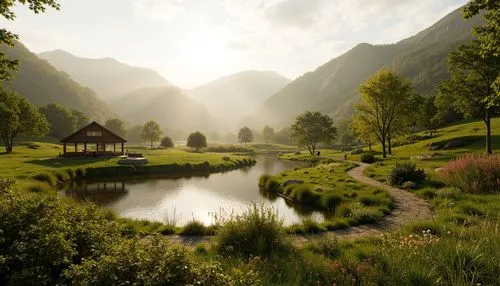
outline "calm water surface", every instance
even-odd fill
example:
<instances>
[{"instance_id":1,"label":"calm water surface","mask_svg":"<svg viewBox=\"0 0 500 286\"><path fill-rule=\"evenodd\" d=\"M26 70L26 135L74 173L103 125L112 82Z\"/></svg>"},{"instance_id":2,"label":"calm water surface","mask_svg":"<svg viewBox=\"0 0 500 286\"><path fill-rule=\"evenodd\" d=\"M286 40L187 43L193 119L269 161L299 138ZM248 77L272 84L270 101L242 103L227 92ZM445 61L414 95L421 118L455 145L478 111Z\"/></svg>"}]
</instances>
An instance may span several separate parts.
<instances>
[{"instance_id":1,"label":"calm water surface","mask_svg":"<svg viewBox=\"0 0 500 286\"><path fill-rule=\"evenodd\" d=\"M208 225L213 223L213 213L226 214L243 212L252 202L262 203L275 209L287 225L299 222L302 217L312 216L320 220L324 219L321 213L291 205L282 198L260 191L258 185L258 179L263 174L276 174L289 169L303 166L302 163L276 160L275 155L257 156L257 164L252 167L219 174L188 177L159 177L135 179L136 178L101 181L87 181L69 186L62 196L69 196L81 201L91 201L95 203L112 209L122 216L131 218L165 222L174 220L177 225L183 225L194 219L201 221Z\"/></svg>"}]
</instances>

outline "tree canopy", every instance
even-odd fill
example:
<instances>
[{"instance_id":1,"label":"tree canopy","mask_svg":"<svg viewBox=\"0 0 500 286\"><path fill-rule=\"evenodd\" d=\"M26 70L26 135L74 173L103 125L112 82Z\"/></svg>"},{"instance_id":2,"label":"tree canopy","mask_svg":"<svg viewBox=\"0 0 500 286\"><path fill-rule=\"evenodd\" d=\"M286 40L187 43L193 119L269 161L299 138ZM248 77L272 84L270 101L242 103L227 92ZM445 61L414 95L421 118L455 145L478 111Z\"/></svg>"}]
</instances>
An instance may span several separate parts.
<instances>
[{"instance_id":1,"label":"tree canopy","mask_svg":"<svg viewBox=\"0 0 500 286\"><path fill-rule=\"evenodd\" d=\"M31 104L28 100L0 87L0 135L7 152L11 152L13 149L13 141L15 137L19 135L42 136L48 132L49 128L49 124L44 116L39 111L36 107Z\"/></svg>"},{"instance_id":2,"label":"tree canopy","mask_svg":"<svg viewBox=\"0 0 500 286\"><path fill-rule=\"evenodd\" d=\"M205 135L198 131L197 131L193 133L191 133L188 137L187 142L187 146L191 148L196 149L196 151L199 151L199 149L204 148L207 146L207 143Z\"/></svg>"},{"instance_id":3,"label":"tree canopy","mask_svg":"<svg viewBox=\"0 0 500 286\"><path fill-rule=\"evenodd\" d=\"M332 118L319 112L314 112L308 111L296 117L297 118L291 127L291 136L297 143L299 147L306 147L309 151L311 155L314 155L318 144L322 142L328 144L336 138L337 131Z\"/></svg>"},{"instance_id":4,"label":"tree canopy","mask_svg":"<svg viewBox=\"0 0 500 286\"><path fill-rule=\"evenodd\" d=\"M46 8L51 7L58 10L59 9L59 5L56 0L10 0L6 1L0 1L0 14L6 19L11 21L15 19L14 9L17 3L24 5L28 5L28 8L32 11L37 14L45 12ZM4 53L0 51L0 80L6 80L10 79L11 75L11 71L15 70L19 61L10 59ZM0 29L0 45L4 44L10 46L14 46L15 42L18 38L17 35L9 31L4 28Z\"/></svg>"},{"instance_id":5,"label":"tree canopy","mask_svg":"<svg viewBox=\"0 0 500 286\"><path fill-rule=\"evenodd\" d=\"M162 134L159 124L154 121L148 121L143 127L141 134L141 138L144 140L150 141L151 150L153 147L153 142L155 141L159 141Z\"/></svg>"},{"instance_id":6,"label":"tree canopy","mask_svg":"<svg viewBox=\"0 0 500 286\"><path fill-rule=\"evenodd\" d=\"M275 137L274 129L267 125L263 128L262 134L264 138L265 141L266 139L266 144L269 144L269 141L273 139L274 135Z\"/></svg>"},{"instance_id":7,"label":"tree canopy","mask_svg":"<svg viewBox=\"0 0 500 286\"><path fill-rule=\"evenodd\" d=\"M410 104L410 97L413 93L413 89L410 83L401 76L394 73L388 70L383 69L373 75L366 81L361 86L359 90L361 97L355 106L357 112L354 117L354 126L358 133L365 138L370 138L375 136L382 145L383 157L387 158L386 148L388 144L389 148L389 153L391 153L391 139L405 131L408 120ZM364 134L365 132L372 133L372 135Z\"/></svg>"},{"instance_id":8,"label":"tree canopy","mask_svg":"<svg viewBox=\"0 0 500 286\"><path fill-rule=\"evenodd\" d=\"M119 136L123 138L125 137L127 132L126 133L125 127L123 121L117 118L112 118L114 119L109 119L106 121L104 126L111 131Z\"/></svg>"},{"instance_id":9,"label":"tree canopy","mask_svg":"<svg viewBox=\"0 0 500 286\"><path fill-rule=\"evenodd\" d=\"M174 146L172 139L169 137L164 137L161 139L160 146L161 146L165 148L173 148Z\"/></svg>"},{"instance_id":10,"label":"tree canopy","mask_svg":"<svg viewBox=\"0 0 500 286\"><path fill-rule=\"evenodd\" d=\"M238 139L240 143L244 143L245 145L250 142L253 142L253 133L251 129L247 127L244 127L240 129L238 135Z\"/></svg>"},{"instance_id":11,"label":"tree canopy","mask_svg":"<svg viewBox=\"0 0 500 286\"><path fill-rule=\"evenodd\" d=\"M55 138L60 139L64 138L68 136L73 133L76 129L77 118L74 117L70 109L58 104L50 104L40 108L40 113L44 114L50 124L50 128L49 135Z\"/></svg>"}]
</instances>

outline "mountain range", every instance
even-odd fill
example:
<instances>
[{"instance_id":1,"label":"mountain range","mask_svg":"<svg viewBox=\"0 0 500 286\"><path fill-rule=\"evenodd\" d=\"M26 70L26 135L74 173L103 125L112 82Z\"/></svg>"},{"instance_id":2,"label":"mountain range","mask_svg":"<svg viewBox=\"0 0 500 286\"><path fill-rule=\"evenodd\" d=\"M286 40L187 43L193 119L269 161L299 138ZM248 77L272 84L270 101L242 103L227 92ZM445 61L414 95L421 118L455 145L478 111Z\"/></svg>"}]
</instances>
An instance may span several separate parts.
<instances>
[{"instance_id":1,"label":"mountain range","mask_svg":"<svg viewBox=\"0 0 500 286\"><path fill-rule=\"evenodd\" d=\"M267 98L281 89L291 81L291 80L271 71L244 71L221 78L208 84L197 87L192 90L188 91L189 95L207 107L211 113L227 122L232 122L237 123L244 116L248 115L253 112L264 103Z\"/></svg>"},{"instance_id":2,"label":"mountain range","mask_svg":"<svg viewBox=\"0 0 500 286\"><path fill-rule=\"evenodd\" d=\"M81 84L90 88L96 92L102 100L109 102L114 100L134 90L150 87L170 86L170 83L162 77L154 70L127 65L111 58L94 59L78 57L65 51L60 50L38 53L39 57L46 60L57 69L65 72L70 75L73 79Z\"/></svg>"},{"instance_id":3,"label":"mountain range","mask_svg":"<svg viewBox=\"0 0 500 286\"><path fill-rule=\"evenodd\" d=\"M414 36L394 44L383 45L359 44L344 54L319 67L314 71L304 74L267 99L258 111L244 119L242 123L260 129L265 123L277 127L288 126L298 114L308 110L325 112L336 118L348 117L353 111L352 103L357 99L357 90L361 83L378 70L382 68L388 68L398 72L412 81L417 92L424 94L435 92L437 85L449 76L447 69L447 57L450 52L456 49L459 44L470 40L472 27L481 24L481 18L477 17L467 21L463 19L460 8L445 17L429 28Z\"/></svg>"}]
</instances>

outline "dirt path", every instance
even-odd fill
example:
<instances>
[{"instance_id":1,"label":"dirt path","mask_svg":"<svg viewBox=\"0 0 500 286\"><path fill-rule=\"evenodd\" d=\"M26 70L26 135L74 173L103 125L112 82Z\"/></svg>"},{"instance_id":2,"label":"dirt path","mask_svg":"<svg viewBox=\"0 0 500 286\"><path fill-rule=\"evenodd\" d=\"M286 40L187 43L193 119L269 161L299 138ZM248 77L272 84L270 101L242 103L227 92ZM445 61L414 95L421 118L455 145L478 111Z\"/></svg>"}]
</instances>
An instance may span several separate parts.
<instances>
[{"instance_id":1,"label":"dirt path","mask_svg":"<svg viewBox=\"0 0 500 286\"><path fill-rule=\"evenodd\" d=\"M313 235L300 235L295 238L300 244L309 240L324 236L333 235L340 239L347 240L376 235L397 230L410 223L432 219L433 213L430 204L424 200L407 191L390 186L364 176L363 171L371 165L357 162L351 162L359 165L358 167L351 169L348 173L352 178L361 183L382 189L387 190L394 201L394 210L381 221L375 224L363 225L343 230L331 231L323 234Z\"/></svg>"},{"instance_id":2,"label":"dirt path","mask_svg":"<svg viewBox=\"0 0 500 286\"><path fill-rule=\"evenodd\" d=\"M370 224L352 227L345 229L316 234L298 235L292 235L294 242L299 245L311 240L327 236L334 236L341 240L349 240L377 235L387 232L398 230L409 223L433 219L433 213L429 203L411 193L404 190L392 187L367 177L362 172L370 165L357 162L351 162L360 166L352 169L347 174L361 183L382 189L387 190L394 201L394 209L390 214L385 216L380 222L374 224ZM194 245L198 243L208 241L209 237L190 237L172 236L170 240L187 245Z\"/></svg>"}]
</instances>

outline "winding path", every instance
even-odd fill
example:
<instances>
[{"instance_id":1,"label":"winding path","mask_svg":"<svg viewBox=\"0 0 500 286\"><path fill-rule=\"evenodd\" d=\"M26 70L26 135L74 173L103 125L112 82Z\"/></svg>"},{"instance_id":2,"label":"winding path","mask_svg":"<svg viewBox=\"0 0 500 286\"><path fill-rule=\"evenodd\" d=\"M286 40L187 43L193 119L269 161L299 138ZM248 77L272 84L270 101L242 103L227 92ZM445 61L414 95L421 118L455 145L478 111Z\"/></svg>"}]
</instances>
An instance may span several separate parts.
<instances>
[{"instance_id":1,"label":"winding path","mask_svg":"<svg viewBox=\"0 0 500 286\"><path fill-rule=\"evenodd\" d=\"M299 235L295 238L298 243L308 242L308 240L324 236L333 235L342 240L348 240L377 235L386 232L395 231L410 223L433 219L433 212L430 204L426 201L405 190L393 187L372 179L365 176L363 171L371 165L363 163L349 161L349 162L360 165L348 171L348 175L357 181L364 184L375 187L387 190L394 201L394 209L390 214L385 216L381 221L377 223L358 226L342 230L330 231L322 234L312 235Z\"/></svg>"},{"instance_id":2,"label":"winding path","mask_svg":"<svg viewBox=\"0 0 500 286\"><path fill-rule=\"evenodd\" d=\"M385 216L380 222L352 227L344 229L315 234L292 235L294 242L299 245L311 240L327 236L334 236L340 240L350 240L365 237L379 235L383 233L398 230L410 223L433 219L433 212L430 204L426 201L405 190L393 187L372 179L365 176L363 171L371 165L358 162L347 161L359 165L348 172L349 176L361 183L371 186L387 190L394 201L394 209L390 214ZM197 236L186 237L180 236L173 236L170 240L187 245L194 245L201 242L207 241L209 237Z\"/></svg>"}]
</instances>

